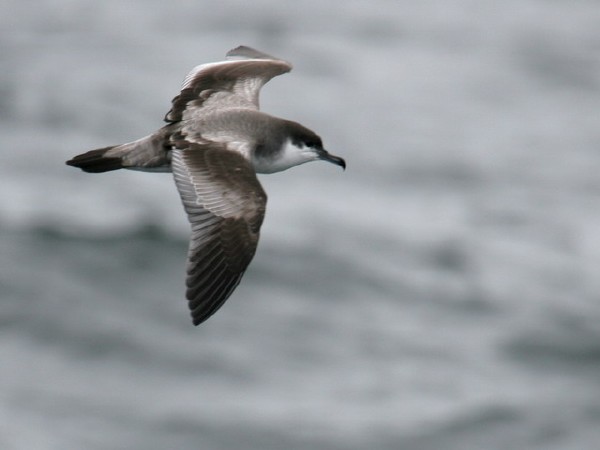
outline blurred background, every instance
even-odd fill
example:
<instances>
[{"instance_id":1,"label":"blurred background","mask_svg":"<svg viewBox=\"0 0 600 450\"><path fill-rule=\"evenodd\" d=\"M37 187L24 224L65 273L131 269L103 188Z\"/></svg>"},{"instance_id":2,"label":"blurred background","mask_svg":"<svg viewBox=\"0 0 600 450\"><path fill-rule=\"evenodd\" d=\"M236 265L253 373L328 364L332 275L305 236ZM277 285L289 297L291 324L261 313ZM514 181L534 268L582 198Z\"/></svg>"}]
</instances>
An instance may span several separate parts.
<instances>
[{"instance_id":1,"label":"blurred background","mask_svg":"<svg viewBox=\"0 0 600 450\"><path fill-rule=\"evenodd\" d=\"M592 449L600 443L600 119L600 9L595 1L390 1L162 1L4 0L0 6L0 444L1 449L446 449ZM302 123L322 135L327 149L347 159L348 170L317 162L260 178L270 198L258 252L238 290L215 316L198 328L192 326L183 292L188 224L170 175L129 172L93 175L65 166L64 161L83 151L136 139L157 130L188 69L218 59L241 43L294 62L294 72L271 81L262 92L262 110Z\"/></svg>"}]
</instances>

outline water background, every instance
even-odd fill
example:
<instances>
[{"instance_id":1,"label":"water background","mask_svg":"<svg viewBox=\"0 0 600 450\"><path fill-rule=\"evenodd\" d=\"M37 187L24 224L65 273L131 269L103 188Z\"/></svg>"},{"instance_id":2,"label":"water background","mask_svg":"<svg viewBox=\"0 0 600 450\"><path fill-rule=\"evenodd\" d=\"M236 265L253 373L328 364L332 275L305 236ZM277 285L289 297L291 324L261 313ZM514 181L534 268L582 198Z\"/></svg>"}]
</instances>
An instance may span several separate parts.
<instances>
[{"instance_id":1,"label":"water background","mask_svg":"<svg viewBox=\"0 0 600 450\"><path fill-rule=\"evenodd\" d=\"M600 443L600 9L595 1L315 1L158 1L4 0L0 7L0 446L5 450L87 449L544 449L596 449ZM171 175L129 172L91 175L63 165L65 160L86 150L136 139L158 128L187 71L199 63L215 61L241 43L293 61L294 72L271 81L262 92L262 109L300 122L320 133L328 149L348 161L346 173L331 164L311 163L283 173L259 177L270 197L258 252L238 290L215 316L198 328L192 326L183 295L188 226Z\"/></svg>"}]
</instances>

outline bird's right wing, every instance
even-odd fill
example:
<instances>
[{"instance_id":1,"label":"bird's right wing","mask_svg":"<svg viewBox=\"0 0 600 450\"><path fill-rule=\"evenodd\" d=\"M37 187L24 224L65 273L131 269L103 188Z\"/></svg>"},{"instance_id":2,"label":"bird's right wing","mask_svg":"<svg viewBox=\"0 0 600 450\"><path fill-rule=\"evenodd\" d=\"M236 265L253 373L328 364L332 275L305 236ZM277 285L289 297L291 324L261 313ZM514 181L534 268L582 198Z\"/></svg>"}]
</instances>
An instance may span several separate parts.
<instances>
[{"instance_id":1,"label":"bird's right wing","mask_svg":"<svg viewBox=\"0 0 600 450\"><path fill-rule=\"evenodd\" d=\"M173 99L171 110L165 115L165 121L171 123L202 115L204 109L234 107L246 108L259 110L259 92L263 85L276 76L289 72L293 68L290 63L245 46L240 46L227 53L228 60L196 66L185 78L180 94Z\"/></svg>"},{"instance_id":2,"label":"bird's right wing","mask_svg":"<svg viewBox=\"0 0 600 450\"><path fill-rule=\"evenodd\" d=\"M174 142L172 153L172 168L176 184L192 227L192 234L188 252L187 273L187 297L194 325L200 324L217 311L228 298L239 283L256 250L261 225L264 217L267 198L248 160L238 153L226 150L223 145L208 141L198 143L181 140Z\"/></svg>"}]
</instances>

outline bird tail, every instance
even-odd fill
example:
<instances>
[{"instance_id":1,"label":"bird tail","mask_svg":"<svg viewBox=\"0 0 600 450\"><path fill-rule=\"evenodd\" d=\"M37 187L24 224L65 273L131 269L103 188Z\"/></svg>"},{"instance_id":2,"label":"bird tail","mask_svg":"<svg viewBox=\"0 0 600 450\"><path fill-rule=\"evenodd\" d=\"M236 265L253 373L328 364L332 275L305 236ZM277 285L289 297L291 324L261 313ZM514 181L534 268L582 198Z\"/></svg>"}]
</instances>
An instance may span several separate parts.
<instances>
[{"instance_id":1,"label":"bird tail","mask_svg":"<svg viewBox=\"0 0 600 450\"><path fill-rule=\"evenodd\" d=\"M123 165L121 156L108 156L107 153L120 146L110 146L108 147L92 150L74 157L66 162L66 164L72 166L80 168L85 172L96 173L106 172L123 168Z\"/></svg>"},{"instance_id":2,"label":"bird tail","mask_svg":"<svg viewBox=\"0 0 600 450\"><path fill-rule=\"evenodd\" d=\"M170 171L170 149L169 142L170 130L164 127L155 133L133 142L92 150L74 157L65 163L68 165L80 168L86 172L99 173L123 168L147 171Z\"/></svg>"}]
</instances>

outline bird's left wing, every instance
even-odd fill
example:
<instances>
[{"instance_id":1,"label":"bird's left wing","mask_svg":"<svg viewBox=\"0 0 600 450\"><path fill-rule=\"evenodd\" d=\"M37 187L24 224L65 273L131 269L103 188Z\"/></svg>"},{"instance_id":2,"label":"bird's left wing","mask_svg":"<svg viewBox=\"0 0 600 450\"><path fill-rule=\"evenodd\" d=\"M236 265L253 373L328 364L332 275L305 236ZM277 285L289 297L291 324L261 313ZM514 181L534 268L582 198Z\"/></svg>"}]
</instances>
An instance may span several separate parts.
<instances>
[{"instance_id":1,"label":"bird's left wing","mask_svg":"<svg viewBox=\"0 0 600 450\"><path fill-rule=\"evenodd\" d=\"M288 72L293 68L290 63L245 46L240 46L227 53L228 60L200 65L194 68L186 77L180 92L172 101L172 107L165 117L166 122L172 123L187 119L202 114L204 109L234 107L259 110L259 92L262 86L274 77Z\"/></svg>"},{"instance_id":2,"label":"bird's left wing","mask_svg":"<svg viewBox=\"0 0 600 450\"><path fill-rule=\"evenodd\" d=\"M228 298L239 283L256 250L261 225L264 217L267 198L248 160L238 153L227 150L223 145L209 141L191 142L182 139L174 141L172 153L172 168L176 184L192 227L192 234L188 252L187 271L187 297L194 325L200 324L217 311Z\"/></svg>"}]
</instances>

